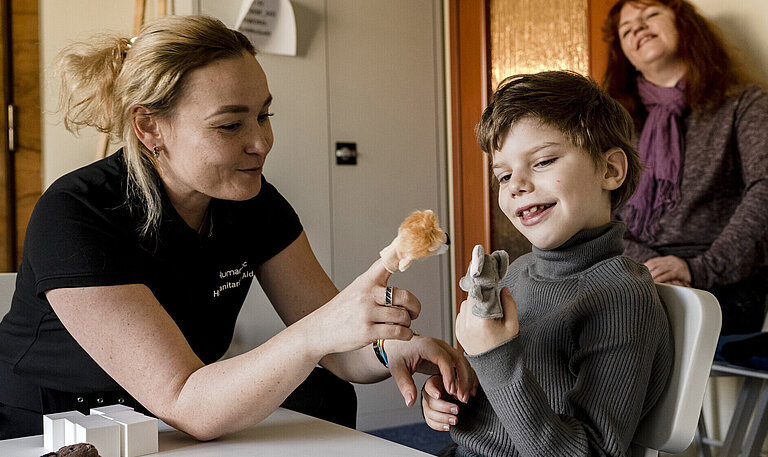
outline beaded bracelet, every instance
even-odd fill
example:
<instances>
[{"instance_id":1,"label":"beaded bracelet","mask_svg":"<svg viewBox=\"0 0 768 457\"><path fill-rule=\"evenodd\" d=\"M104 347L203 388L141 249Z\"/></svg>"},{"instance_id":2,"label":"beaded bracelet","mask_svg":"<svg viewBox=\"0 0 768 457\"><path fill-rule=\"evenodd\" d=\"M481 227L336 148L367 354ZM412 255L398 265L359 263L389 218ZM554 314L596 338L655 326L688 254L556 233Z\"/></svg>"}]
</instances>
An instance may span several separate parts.
<instances>
[{"instance_id":1,"label":"beaded bracelet","mask_svg":"<svg viewBox=\"0 0 768 457\"><path fill-rule=\"evenodd\" d=\"M373 344L373 349L379 361L388 369L388 358L384 348L383 344L385 340L383 339L377 339Z\"/></svg>"}]
</instances>

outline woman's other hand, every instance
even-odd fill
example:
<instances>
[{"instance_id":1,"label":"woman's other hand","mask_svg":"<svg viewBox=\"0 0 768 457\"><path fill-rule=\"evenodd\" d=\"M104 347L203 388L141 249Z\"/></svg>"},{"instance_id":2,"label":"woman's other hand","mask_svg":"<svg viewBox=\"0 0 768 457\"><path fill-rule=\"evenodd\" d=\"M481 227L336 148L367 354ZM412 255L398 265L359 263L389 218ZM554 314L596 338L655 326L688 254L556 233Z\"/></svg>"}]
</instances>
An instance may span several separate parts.
<instances>
[{"instance_id":1,"label":"woman's other hand","mask_svg":"<svg viewBox=\"0 0 768 457\"><path fill-rule=\"evenodd\" d=\"M691 280L691 275L687 263L681 258L670 255L666 256L651 258L643 264L648 268L654 281L660 283L666 283L676 285L690 286Z\"/></svg>"},{"instance_id":2,"label":"woman's other hand","mask_svg":"<svg viewBox=\"0 0 768 457\"><path fill-rule=\"evenodd\" d=\"M433 338L416 336L410 342L394 341L385 341L385 348L388 354L390 372L403 396L408 407L413 406L417 397L417 390L412 375L416 372L433 375L440 373L440 377L444 382L444 389L458 399L465 402L476 393L477 385L477 379L474 372L461 351L452 347L443 341Z\"/></svg>"},{"instance_id":3,"label":"woman's other hand","mask_svg":"<svg viewBox=\"0 0 768 457\"><path fill-rule=\"evenodd\" d=\"M485 352L513 338L519 333L517 306L508 289L504 287L501 292L501 302L505 313L502 319L483 319L476 316L472 313L472 304L466 300L462 303L456 321L456 337L467 353L471 355Z\"/></svg>"},{"instance_id":4,"label":"woman's other hand","mask_svg":"<svg viewBox=\"0 0 768 457\"><path fill-rule=\"evenodd\" d=\"M422 406L423 414L426 424L431 428L438 431L448 431L452 425L456 425L458 420L458 415L459 409L458 400L448 394L444 387L445 382L442 379L440 375L430 377L426 382L422 390Z\"/></svg>"}]
</instances>

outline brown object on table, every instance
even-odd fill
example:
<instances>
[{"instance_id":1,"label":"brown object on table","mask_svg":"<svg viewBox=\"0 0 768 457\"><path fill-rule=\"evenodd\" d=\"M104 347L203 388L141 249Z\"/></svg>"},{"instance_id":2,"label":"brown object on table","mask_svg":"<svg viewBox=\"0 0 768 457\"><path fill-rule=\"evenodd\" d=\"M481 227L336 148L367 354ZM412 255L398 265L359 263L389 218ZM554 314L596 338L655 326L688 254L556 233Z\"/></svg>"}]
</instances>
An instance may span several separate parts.
<instances>
[{"instance_id":1,"label":"brown object on table","mask_svg":"<svg viewBox=\"0 0 768 457\"><path fill-rule=\"evenodd\" d=\"M46 454L40 457L101 457L96 447L88 443L79 443L77 444L61 447L57 452L53 452Z\"/></svg>"}]
</instances>

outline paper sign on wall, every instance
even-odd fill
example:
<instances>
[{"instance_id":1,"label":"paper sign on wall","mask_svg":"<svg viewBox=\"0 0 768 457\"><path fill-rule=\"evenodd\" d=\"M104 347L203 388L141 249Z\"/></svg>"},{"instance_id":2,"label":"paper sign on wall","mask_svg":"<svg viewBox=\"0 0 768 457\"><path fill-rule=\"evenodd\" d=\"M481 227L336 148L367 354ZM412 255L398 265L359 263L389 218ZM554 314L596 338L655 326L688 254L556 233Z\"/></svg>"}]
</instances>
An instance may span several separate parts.
<instances>
[{"instance_id":1,"label":"paper sign on wall","mask_svg":"<svg viewBox=\"0 0 768 457\"><path fill-rule=\"evenodd\" d=\"M296 56L296 27L294 11L289 0L244 0L237 20L237 29L248 37L259 52L292 56Z\"/></svg>"}]
</instances>

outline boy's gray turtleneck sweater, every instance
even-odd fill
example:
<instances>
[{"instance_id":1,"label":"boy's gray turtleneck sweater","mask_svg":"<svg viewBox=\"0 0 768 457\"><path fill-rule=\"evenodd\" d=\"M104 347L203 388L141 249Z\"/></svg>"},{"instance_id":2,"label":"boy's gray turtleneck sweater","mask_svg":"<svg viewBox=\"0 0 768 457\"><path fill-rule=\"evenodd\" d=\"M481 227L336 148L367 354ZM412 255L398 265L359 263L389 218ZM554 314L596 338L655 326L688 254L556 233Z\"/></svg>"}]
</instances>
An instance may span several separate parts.
<instances>
[{"instance_id":1,"label":"boy's gray turtleneck sweater","mask_svg":"<svg viewBox=\"0 0 768 457\"><path fill-rule=\"evenodd\" d=\"M458 445L456 456L621 456L626 454L639 421L656 402L665 386L673 358L673 348L668 319L647 269L622 255L624 224L612 223L597 228L581 231L556 250L537 250L516 259L499 287L507 286L518 306L520 333L513 339L484 353L468 357L479 378L482 387L468 405L460 405L458 424L451 429L451 436Z\"/></svg>"}]
</instances>

